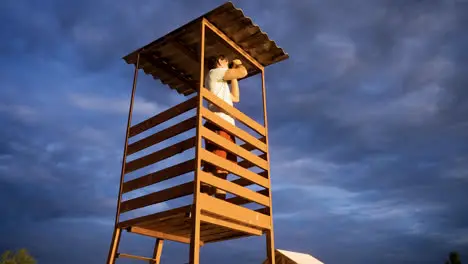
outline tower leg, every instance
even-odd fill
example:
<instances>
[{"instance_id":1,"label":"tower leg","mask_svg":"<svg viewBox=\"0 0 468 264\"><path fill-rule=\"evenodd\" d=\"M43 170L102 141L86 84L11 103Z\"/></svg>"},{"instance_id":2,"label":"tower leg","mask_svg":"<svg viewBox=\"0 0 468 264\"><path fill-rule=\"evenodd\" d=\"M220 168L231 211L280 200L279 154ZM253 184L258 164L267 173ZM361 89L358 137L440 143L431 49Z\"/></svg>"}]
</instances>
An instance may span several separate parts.
<instances>
[{"instance_id":1,"label":"tower leg","mask_svg":"<svg viewBox=\"0 0 468 264\"><path fill-rule=\"evenodd\" d=\"M190 246L190 259L189 264L199 264L200 246L200 212L197 206L192 206L193 210L192 215L193 219L192 224L192 230Z\"/></svg>"},{"instance_id":2,"label":"tower leg","mask_svg":"<svg viewBox=\"0 0 468 264\"><path fill-rule=\"evenodd\" d=\"M162 253L162 251L164 240L158 238L156 241L153 254L153 259L156 260L152 263L156 264L160 264L160 260Z\"/></svg>"},{"instance_id":3,"label":"tower leg","mask_svg":"<svg viewBox=\"0 0 468 264\"><path fill-rule=\"evenodd\" d=\"M115 262L115 258L118 248L121 236L121 229L119 228L114 228L114 230L109 252L107 262L105 263L110 264L114 264Z\"/></svg>"},{"instance_id":4,"label":"tower leg","mask_svg":"<svg viewBox=\"0 0 468 264\"><path fill-rule=\"evenodd\" d=\"M267 255L268 261L267 263L271 264L275 264L276 263L275 258L275 253L274 238L273 229L272 231L271 229L266 232Z\"/></svg>"}]
</instances>

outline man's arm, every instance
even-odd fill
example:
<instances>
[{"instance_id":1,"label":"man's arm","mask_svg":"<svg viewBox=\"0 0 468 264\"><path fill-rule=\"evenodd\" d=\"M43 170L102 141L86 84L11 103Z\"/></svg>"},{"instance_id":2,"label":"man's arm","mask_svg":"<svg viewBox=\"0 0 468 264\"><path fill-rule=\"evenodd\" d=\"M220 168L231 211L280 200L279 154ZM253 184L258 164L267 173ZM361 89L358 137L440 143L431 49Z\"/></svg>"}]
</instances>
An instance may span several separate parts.
<instances>
[{"instance_id":1,"label":"man's arm","mask_svg":"<svg viewBox=\"0 0 468 264\"><path fill-rule=\"evenodd\" d=\"M228 69L225 74L223 79L226 81L244 78L246 75L247 77L247 71L245 67L242 64L240 60L234 60L234 66L232 69Z\"/></svg>"},{"instance_id":2,"label":"man's arm","mask_svg":"<svg viewBox=\"0 0 468 264\"><path fill-rule=\"evenodd\" d=\"M232 81L231 79L231 98L233 102L238 103L240 99L239 92L238 80L237 79L233 79Z\"/></svg>"}]
</instances>

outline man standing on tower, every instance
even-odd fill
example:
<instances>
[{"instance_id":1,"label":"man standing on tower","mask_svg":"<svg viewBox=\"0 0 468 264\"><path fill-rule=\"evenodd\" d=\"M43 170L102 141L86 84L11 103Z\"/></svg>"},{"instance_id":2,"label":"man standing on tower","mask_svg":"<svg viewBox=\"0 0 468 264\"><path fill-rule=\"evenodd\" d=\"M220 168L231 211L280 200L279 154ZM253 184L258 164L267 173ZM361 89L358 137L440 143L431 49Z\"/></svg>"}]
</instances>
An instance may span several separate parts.
<instances>
[{"instance_id":1,"label":"man standing on tower","mask_svg":"<svg viewBox=\"0 0 468 264\"><path fill-rule=\"evenodd\" d=\"M247 75L247 71L240 60L236 59L232 61L232 68L229 68L229 61L225 56L219 55L208 60L209 73L205 76L205 87L218 97L231 106L235 103L239 102L239 90L238 79L243 78ZM233 154L207 140L205 142L207 150L223 158L231 161L237 164L237 157ZM210 122L206 122L205 127L213 131L219 135L234 143L236 138L224 129ZM215 105L210 102L207 108L223 119L233 125L235 125L235 119ZM203 170L223 179L227 179L228 171L210 164L205 164ZM225 199L226 195L225 191L207 186L207 185L202 184L202 191L211 195L215 193L216 198ZM231 84L231 90L228 84L229 80Z\"/></svg>"}]
</instances>

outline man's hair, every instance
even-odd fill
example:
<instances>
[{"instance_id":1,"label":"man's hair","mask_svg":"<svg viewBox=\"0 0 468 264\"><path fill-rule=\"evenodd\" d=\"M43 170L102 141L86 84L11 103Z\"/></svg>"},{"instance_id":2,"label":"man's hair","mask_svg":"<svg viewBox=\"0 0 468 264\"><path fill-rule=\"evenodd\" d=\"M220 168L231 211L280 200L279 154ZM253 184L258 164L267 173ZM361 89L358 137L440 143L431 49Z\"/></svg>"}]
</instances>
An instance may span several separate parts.
<instances>
[{"instance_id":1,"label":"man's hair","mask_svg":"<svg viewBox=\"0 0 468 264\"><path fill-rule=\"evenodd\" d=\"M211 57L206 60L206 63L209 69L213 69L217 67L217 64L220 59L226 59L226 56L222 55L216 55Z\"/></svg>"}]
</instances>

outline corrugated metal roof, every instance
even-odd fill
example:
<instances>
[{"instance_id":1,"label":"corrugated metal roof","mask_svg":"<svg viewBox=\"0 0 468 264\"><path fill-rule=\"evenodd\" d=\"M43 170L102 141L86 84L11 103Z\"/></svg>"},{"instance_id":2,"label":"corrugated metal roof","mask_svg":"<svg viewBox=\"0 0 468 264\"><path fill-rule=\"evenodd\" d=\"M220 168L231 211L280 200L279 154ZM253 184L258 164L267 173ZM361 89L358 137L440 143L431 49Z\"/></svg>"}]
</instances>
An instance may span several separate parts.
<instances>
[{"instance_id":1,"label":"corrugated metal roof","mask_svg":"<svg viewBox=\"0 0 468 264\"><path fill-rule=\"evenodd\" d=\"M250 18L245 16L242 10L235 7L230 1L226 3L143 47L136 50L124 57L125 62L135 65L138 52L140 52L140 67L146 74L150 74L156 79L185 95L192 94L198 88L199 80L199 62L198 53L200 42L200 30L198 22L204 17L225 34L246 52L265 67L288 58L288 54L273 41L258 26L254 24ZM222 53L229 58L242 58L236 51L229 47L218 37L209 30L206 30L205 53L205 58ZM253 65L245 60L243 62L251 76L261 72Z\"/></svg>"}]
</instances>

